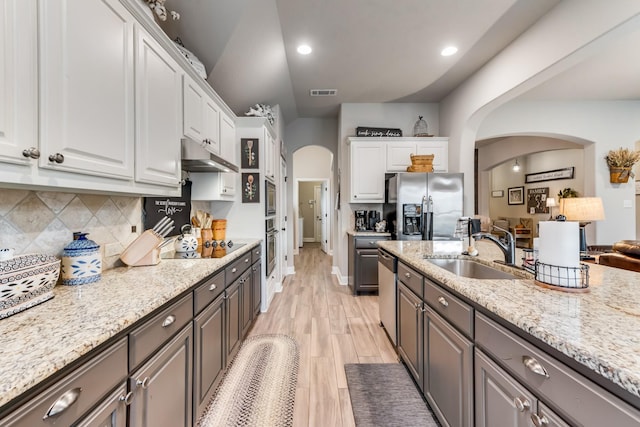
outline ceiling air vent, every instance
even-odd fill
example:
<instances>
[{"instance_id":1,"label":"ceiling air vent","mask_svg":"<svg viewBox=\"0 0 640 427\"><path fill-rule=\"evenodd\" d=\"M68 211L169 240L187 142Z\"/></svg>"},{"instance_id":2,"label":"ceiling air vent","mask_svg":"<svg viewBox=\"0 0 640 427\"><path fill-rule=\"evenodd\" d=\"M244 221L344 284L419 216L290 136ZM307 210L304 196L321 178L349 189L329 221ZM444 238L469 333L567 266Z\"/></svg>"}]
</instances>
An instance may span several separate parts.
<instances>
[{"instance_id":1,"label":"ceiling air vent","mask_svg":"<svg viewBox=\"0 0 640 427\"><path fill-rule=\"evenodd\" d=\"M337 89L314 89L310 90L310 96L336 96L337 92Z\"/></svg>"}]
</instances>

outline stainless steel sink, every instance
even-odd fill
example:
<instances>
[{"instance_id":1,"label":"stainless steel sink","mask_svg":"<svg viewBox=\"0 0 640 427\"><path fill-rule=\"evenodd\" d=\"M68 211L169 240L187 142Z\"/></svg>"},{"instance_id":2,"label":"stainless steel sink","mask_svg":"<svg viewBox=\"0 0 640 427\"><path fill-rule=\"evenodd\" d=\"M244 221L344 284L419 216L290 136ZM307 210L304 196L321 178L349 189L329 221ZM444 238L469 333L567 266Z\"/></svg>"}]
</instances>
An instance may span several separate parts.
<instances>
[{"instance_id":1,"label":"stainless steel sink","mask_svg":"<svg viewBox=\"0 0 640 427\"><path fill-rule=\"evenodd\" d=\"M515 275L496 269L469 259L457 259L435 258L427 258L426 260L433 264L459 276L476 279L516 279Z\"/></svg>"}]
</instances>

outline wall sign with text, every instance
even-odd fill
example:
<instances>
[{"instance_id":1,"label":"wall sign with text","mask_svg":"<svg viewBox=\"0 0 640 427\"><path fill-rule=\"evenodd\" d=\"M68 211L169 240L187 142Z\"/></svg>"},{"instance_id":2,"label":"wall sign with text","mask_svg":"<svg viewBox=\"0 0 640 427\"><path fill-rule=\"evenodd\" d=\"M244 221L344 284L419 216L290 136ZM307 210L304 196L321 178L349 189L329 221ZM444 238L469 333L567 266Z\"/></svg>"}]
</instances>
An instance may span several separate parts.
<instances>
[{"instance_id":1,"label":"wall sign with text","mask_svg":"<svg viewBox=\"0 0 640 427\"><path fill-rule=\"evenodd\" d=\"M525 174L525 183L530 183L546 181L554 180L569 179L574 179L574 166L566 168L548 171L529 174Z\"/></svg>"}]
</instances>

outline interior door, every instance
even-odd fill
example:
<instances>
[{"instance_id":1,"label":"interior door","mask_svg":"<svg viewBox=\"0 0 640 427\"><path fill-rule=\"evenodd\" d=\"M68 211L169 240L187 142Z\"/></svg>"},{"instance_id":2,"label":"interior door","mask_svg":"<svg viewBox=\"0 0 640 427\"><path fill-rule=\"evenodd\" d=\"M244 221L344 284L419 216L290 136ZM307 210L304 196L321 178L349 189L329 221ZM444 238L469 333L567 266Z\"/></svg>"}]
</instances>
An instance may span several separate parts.
<instances>
[{"instance_id":1,"label":"interior door","mask_svg":"<svg viewBox=\"0 0 640 427\"><path fill-rule=\"evenodd\" d=\"M321 242L322 234L322 221L321 198L321 191L322 185L315 185L314 188L314 242Z\"/></svg>"},{"instance_id":2,"label":"interior door","mask_svg":"<svg viewBox=\"0 0 640 427\"><path fill-rule=\"evenodd\" d=\"M326 181L322 183L321 190L320 202L321 228L321 248L323 252L328 253L328 199L329 195L327 182Z\"/></svg>"},{"instance_id":3,"label":"interior door","mask_svg":"<svg viewBox=\"0 0 640 427\"><path fill-rule=\"evenodd\" d=\"M288 252L288 241L287 222L288 216L286 180L286 162L284 158L280 157L280 170L279 189L278 193L280 198L279 210L278 208L279 216L280 234L278 251L279 257L281 280L284 281L284 278L287 274L288 266L287 268L288 258L287 254Z\"/></svg>"}]
</instances>

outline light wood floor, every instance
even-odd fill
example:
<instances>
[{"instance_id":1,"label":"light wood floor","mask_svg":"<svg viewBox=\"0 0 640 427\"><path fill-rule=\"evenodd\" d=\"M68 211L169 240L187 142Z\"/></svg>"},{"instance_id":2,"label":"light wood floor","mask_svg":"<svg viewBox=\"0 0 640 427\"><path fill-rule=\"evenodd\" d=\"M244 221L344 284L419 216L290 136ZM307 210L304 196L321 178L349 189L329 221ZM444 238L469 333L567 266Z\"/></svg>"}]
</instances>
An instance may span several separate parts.
<instances>
[{"instance_id":1,"label":"light wood floor","mask_svg":"<svg viewBox=\"0 0 640 427\"><path fill-rule=\"evenodd\" d=\"M335 276L331 275L331 257L321 251L318 244L305 244L299 255L294 258L296 275L286 277L282 293L276 294L267 313L261 313L249 334L280 333L290 335L297 340L300 352L300 365L294 415L294 426L354 426L354 423L343 365L347 363L397 363L397 356L384 331L379 325L378 296L367 294L354 297L347 286L340 285Z\"/></svg>"}]
</instances>

